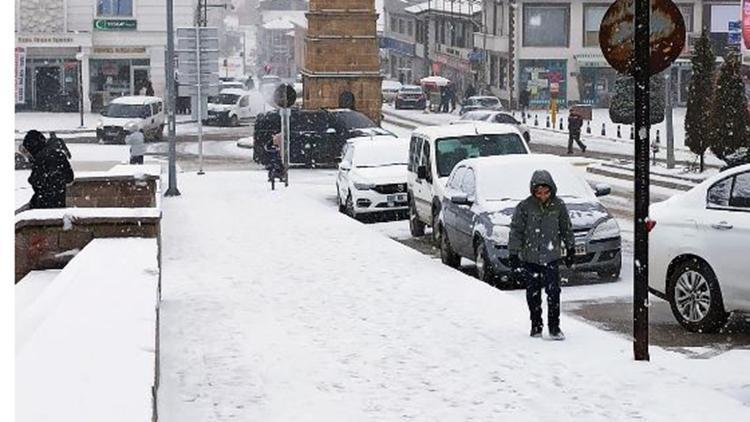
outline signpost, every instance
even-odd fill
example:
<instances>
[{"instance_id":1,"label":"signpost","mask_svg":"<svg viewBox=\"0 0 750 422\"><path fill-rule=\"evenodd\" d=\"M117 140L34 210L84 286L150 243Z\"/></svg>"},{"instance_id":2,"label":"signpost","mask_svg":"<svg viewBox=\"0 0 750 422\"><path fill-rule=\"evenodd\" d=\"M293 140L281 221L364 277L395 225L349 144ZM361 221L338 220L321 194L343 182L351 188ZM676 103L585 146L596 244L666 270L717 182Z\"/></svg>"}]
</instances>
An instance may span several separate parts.
<instances>
[{"instance_id":1,"label":"signpost","mask_svg":"<svg viewBox=\"0 0 750 422\"><path fill-rule=\"evenodd\" d=\"M280 84L274 92L274 103L280 108L281 130L281 135L282 139L280 152L282 160L282 164L284 169L284 180L285 186L288 186L289 180L288 172L289 166L290 125L290 120L291 112L290 107L296 103L296 92L292 86L288 84Z\"/></svg>"},{"instance_id":2,"label":"signpost","mask_svg":"<svg viewBox=\"0 0 750 422\"><path fill-rule=\"evenodd\" d=\"M26 47L15 47L15 103L20 104L25 103L26 99L25 91L26 71Z\"/></svg>"},{"instance_id":3,"label":"signpost","mask_svg":"<svg viewBox=\"0 0 750 422\"><path fill-rule=\"evenodd\" d=\"M683 50L685 41L685 27L683 18L675 4L670 0L617 0L607 11L600 26L599 39L601 49L607 62L620 73L632 75L635 80L635 159L634 284L633 311L634 337L634 356L636 360L649 360L648 341L648 233L653 224L648 218L650 200L649 195L650 174L649 170L649 133L650 129L649 112L649 77L669 67Z\"/></svg>"},{"instance_id":4,"label":"signpost","mask_svg":"<svg viewBox=\"0 0 750 422\"><path fill-rule=\"evenodd\" d=\"M219 80L218 75L219 68L218 64L219 44L217 28L197 27L177 29L178 46L177 50L179 63L180 79L180 95L188 95L192 97L195 105L193 116L198 121L199 165L198 175L204 174L203 167L203 130L202 123L207 117L207 97L211 95L218 95Z\"/></svg>"},{"instance_id":5,"label":"signpost","mask_svg":"<svg viewBox=\"0 0 750 422\"><path fill-rule=\"evenodd\" d=\"M166 108L168 120L169 163L168 170L168 188L164 196L178 196L180 193L176 185L176 154L175 133L176 119L175 100L176 94L174 84L175 80L174 63L174 37L173 0L166 0L167 28L167 42L166 69L166 89L167 93L166 104Z\"/></svg>"}]
</instances>

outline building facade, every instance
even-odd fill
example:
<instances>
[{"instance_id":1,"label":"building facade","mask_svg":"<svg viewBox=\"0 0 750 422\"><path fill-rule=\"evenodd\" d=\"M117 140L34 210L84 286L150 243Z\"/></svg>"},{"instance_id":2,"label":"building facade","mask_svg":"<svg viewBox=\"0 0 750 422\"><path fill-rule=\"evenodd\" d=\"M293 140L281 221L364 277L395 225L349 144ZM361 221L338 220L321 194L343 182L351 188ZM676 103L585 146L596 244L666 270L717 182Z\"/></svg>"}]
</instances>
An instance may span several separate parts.
<instances>
[{"instance_id":1,"label":"building facade","mask_svg":"<svg viewBox=\"0 0 750 422\"><path fill-rule=\"evenodd\" d=\"M305 65L301 72L303 79L303 108L308 109L331 108L350 108L362 112L376 122L380 122L382 102L380 64L376 24L377 17L373 0L310 0L309 11L306 15L308 24L305 42Z\"/></svg>"},{"instance_id":2,"label":"building facade","mask_svg":"<svg viewBox=\"0 0 750 422\"><path fill-rule=\"evenodd\" d=\"M259 18L256 35L256 61L258 75L273 74L285 79L294 80L300 70L295 52L295 37L295 27L304 27L308 24L305 16L308 6L308 0L265 0L260 2L257 9Z\"/></svg>"},{"instance_id":3,"label":"building facade","mask_svg":"<svg viewBox=\"0 0 750 422\"><path fill-rule=\"evenodd\" d=\"M24 63L23 76L17 79L16 99L18 109L50 111L78 111L79 82L83 90L84 110L98 112L114 98L143 92L150 81L156 96L163 96L165 92L166 0L16 0L16 64ZM174 27L193 26L196 0L174 0Z\"/></svg>"},{"instance_id":4,"label":"building facade","mask_svg":"<svg viewBox=\"0 0 750 422\"><path fill-rule=\"evenodd\" d=\"M383 31L380 41L381 54L381 70L388 79L397 80L405 84L411 84L426 76L429 76L429 66L425 58L425 42L423 37L425 20L418 18L416 14L408 13L405 9L410 6L421 3L422 1L385 0L384 4Z\"/></svg>"}]
</instances>

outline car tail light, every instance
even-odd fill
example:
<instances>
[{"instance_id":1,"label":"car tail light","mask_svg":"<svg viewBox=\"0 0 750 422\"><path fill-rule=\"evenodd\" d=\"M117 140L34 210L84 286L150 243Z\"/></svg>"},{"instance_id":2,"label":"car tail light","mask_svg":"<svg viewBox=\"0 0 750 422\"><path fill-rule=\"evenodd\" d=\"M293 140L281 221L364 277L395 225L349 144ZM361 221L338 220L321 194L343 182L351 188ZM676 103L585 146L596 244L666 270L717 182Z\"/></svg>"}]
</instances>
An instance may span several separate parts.
<instances>
[{"instance_id":1,"label":"car tail light","mask_svg":"<svg viewBox=\"0 0 750 422\"><path fill-rule=\"evenodd\" d=\"M652 231L656 224L656 221L648 218L645 221L646 228L649 233Z\"/></svg>"}]
</instances>

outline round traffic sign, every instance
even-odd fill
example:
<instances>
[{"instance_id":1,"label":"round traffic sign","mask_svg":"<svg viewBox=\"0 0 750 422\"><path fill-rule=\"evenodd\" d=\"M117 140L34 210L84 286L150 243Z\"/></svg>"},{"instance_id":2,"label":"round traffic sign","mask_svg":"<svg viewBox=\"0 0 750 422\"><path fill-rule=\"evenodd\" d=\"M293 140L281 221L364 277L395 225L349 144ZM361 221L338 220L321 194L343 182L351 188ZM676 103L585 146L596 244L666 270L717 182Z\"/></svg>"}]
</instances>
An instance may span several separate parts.
<instances>
[{"instance_id":1,"label":"round traffic sign","mask_svg":"<svg viewBox=\"0 0 750 422\"><path fill-rule=\"evenodd\" d=\"M599 44L607 62L620 73L634 75L635 61L634 22L634 0L618 0L609 7L605 14L599 29ZM683 50L686 36L684 20L677 6L670 0L650 0L650 48L649 75L657 74L668 67L680 54Z\"/></svg>"},{"instance_id":2,"label":"round traffic sign","mask_svg":"<svg viewBox=\"0 0 750 422\"><path fill-rule=\"evenodd\" d=\"M274 102L278 107L285 108L291 107L296 101L297 96L295 91L293 87L289 84L280 84L274 92Z\"/></svg>"}]
</instances>

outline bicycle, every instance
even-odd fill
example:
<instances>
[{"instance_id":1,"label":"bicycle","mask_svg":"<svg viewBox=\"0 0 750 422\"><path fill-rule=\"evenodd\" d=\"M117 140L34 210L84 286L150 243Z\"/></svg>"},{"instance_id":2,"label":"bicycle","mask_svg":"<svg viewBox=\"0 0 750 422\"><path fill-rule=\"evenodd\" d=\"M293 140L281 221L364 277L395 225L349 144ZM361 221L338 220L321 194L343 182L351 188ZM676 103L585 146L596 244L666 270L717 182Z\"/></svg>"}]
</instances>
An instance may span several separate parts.
<instances>
[{"instance_id":1,"label":"bicycle","mask_svg":"<svg viewBox=\"0 0 750 422\"><path fill-rule=\"evenodd\" d=\"M280 151L275 145L265 146L265 150L267 158L268 180L271 184L271 189L275 191L275 182L277 178L280 181L284 181L286 176L281 158Z\"/></svg>"}]
</instances>

